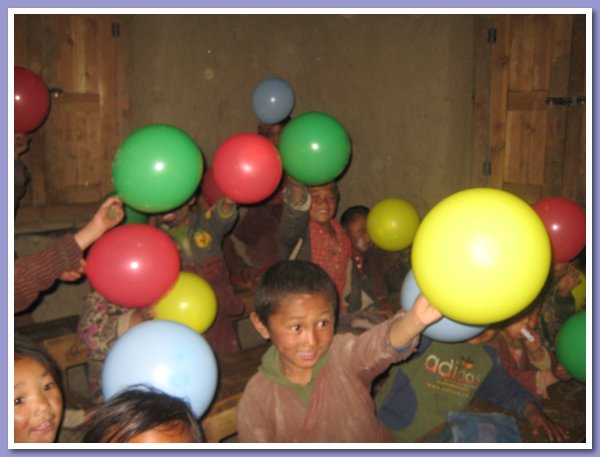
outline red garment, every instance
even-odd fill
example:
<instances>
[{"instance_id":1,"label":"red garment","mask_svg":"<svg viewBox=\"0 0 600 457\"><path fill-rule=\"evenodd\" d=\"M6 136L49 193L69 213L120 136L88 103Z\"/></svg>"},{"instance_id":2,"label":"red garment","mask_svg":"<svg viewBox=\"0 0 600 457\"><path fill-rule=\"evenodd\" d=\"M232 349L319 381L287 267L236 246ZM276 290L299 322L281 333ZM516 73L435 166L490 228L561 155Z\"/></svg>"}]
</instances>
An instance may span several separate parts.
<instances>
[{"instance_id":1,"label":"red garment","mask_svg":"<svg viewBox=\"0 0 600 457\"><path fill-rule=\"evenodd\" d=\"M63 271L75 270L79 269L82 252L73 235L68 233L62 238L55 241L47 248L27 256L15 259L14 284L14 312L16 313L24 310L33 303L41 292L51 287Z\"/></svg>"},{"instance_id":2,"label":"red garment","mask_svg":"<svg viewBox=\"0 0 600 457\"><path fill-rule=\"evenodd\" d=\"M331 237L330 233L327 228L310 219L309 226L311 245L311 258L312 262L322 267L329 275L335 284L338 292L338 297L342 300L346 279L348 263L351 257L351 243L340 224L333 220L329 222L335 233L335 238ZM343 307L339 310L343 314Z\"/></svg>"},{"instance_id":3,"label":"red garment","mask_svg":"<svg viewBox=\"0 0 600 457\"><path fill-rule=\"evenodd\" d=\"M534 395L540 395L539 390L540 387L545 391L545 386L539 386L537 383L539 370L529 359L524 345L522 345L519 359L514 358L518 354L510 349L509 343L499 334L488 344L495 348L506 371L524 387ZM548 350L544 347L549 357L551 357Z\"/></svg>"},{"instance_id":4,"label":"red garment","mask_svg":"<svg viewBox=\"0 0 600 457\"><path fill-rule=\"evenodd\" d=\"M223 258L216 257L200 265L196 265L184 268L187 271L191 271L201 276L209 282L213 288L217 297L218 307L217 315L213 324L203 335L218 356L225 356L240 352L240 346L235 326L236 317L241 316L245 310L245 305L235 294L229 280L229 272Z\"/></svg>"}]
</instances>

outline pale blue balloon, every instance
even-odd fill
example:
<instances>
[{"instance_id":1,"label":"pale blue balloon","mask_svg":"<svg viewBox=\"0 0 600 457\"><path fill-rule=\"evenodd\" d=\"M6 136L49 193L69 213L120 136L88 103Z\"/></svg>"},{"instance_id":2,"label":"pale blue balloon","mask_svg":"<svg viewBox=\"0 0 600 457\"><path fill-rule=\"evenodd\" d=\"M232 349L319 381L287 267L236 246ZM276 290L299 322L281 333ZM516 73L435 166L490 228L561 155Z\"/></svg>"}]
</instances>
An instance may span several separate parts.
<instances>
[{"instance_id":1,"label":"pale blue balloon","mask_svg":"<svg viewBox=\"0 0 600 457\"><path fill-rule=\"evenodd\" d=\"M446 317L442 317L440 320L428 326L423 332L424 335L434 340L441 342L459 342L468 340L482 333L486 327L468 325L457 322ZM407 310L411 309L416 299L420 293L412 268L405 277L401 290L401 305L403 309Z\"/></svg>"},{"instance_id":2,"label":"pale blue balloon","mask_svg":"<svg viewBox=\"0 0 600 457\"><path fill-rule=\"evenodd\" d=\"M288 117L294 108L295 100L294 92L287 82L281 78L273 77L261 81L254 90L252 98L252 104L254 112L260 121L267 124L273 124L281 121Z\"/></svg>"},{"instance_id":3,"label":"pale blue balloon","mask_svg":"<svg viewBox=\"0 0 600 457\"><path fill-rule=\"evenodd\" d=\"M131 387L143 385L155 388L175 397L181 398L188 406L196 418L200 418L209 407L216 391L218 375L216 357L204 337L185 325L173 321L153 320L137 325L129 330L114 343L107 356L102 373L102 392L106 400Z\"/></svg>"}]
</instances>

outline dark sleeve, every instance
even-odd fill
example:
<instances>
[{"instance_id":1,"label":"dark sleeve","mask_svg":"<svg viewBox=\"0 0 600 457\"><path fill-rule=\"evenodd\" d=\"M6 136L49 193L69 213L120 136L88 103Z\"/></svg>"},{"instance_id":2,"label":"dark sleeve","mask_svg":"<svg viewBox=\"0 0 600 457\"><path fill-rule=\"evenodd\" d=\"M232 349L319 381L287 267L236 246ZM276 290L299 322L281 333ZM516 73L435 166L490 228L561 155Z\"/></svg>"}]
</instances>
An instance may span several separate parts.
<instances>
[{"instance_id":1,"label":"dark sleeve","mask_svg":"<svg viewBox=\"0 0 600 457\"><path fill-rule=\"evenodd\" d=\"M516 380L530 392L536 392L536 380L538 369L530 363L526 363L524 368L520 368L514 360L510 353L510 350L500 335L497 335L495 339L490 344L497 352L497 354L504 368L510 376ZM527 351L524 347L522 351Z\"/></svg>"},{"instance_id":2,"label":"dark sleeve","mask_svg":"<svg viewBox=\"0 0 600 457\"><path fill-rule=\"evenodd\" d=\"M496 350L486 345L482 346L489 355L494 365L478 389L477 394L496 405L507 409L517 414L524 418L524 409L527 404L534 403L539 407L542 407L536 397L512 378L504 368Z\"/></svg>"},{"instance_id":3,"label":"dark sleeve","mask_svg":"<svg viewBox=\"0 0 600 457\"><path fill-rule=\"evenodd\" d=\"M214 206L200 215L211 228L211 231L222 241L226 234L232 230L237 219L238 212L236 206L230 215L223 216L220 210L223 200L221 199L216 202Z\"/></svg>"},{"instance_id":4,"label":"dark sleeve","mask_svg":"<svg viewBox=\"0 0 600 457\"><path fill-rule=\"evenodd\" d=\"M82 252L73 235L69 234L57 240L45 249L15 260L14 281L14 313L24 310L35 301L39 293L51 287L63 271L75 270L79 268L79 263L82 257Z\"/></svg>"},{"instance_id":5,"label":"dark sleeve","mask_svg":"<svg viewBox=\"0 0 600 457\"><path fill-rule=\"evenodd\" d=\"M281 253L284 258L288 258L295 246L299 238L301 238L307 231L310 218L309 211L304 211L293 208L290 204L286 203L285 202L280 223L277 232L277 238Z\"/></svg>"}]
</instances>

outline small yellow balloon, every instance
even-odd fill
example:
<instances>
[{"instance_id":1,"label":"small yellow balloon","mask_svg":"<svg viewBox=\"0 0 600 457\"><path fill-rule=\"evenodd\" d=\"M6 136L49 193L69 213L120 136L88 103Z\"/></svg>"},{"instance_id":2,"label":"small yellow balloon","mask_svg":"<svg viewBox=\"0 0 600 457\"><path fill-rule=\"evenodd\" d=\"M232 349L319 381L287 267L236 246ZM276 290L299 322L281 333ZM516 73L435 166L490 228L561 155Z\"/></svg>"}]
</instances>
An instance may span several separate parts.
<instances>
[{"instance_id":1,"label":"small yellow balloon","mask_svg":"<svg viewBox=\"0 0 600 457\"><path fill-rule=\"evenodd\" d=\"M585 275L582 271L578 269L578 278L581 282L571 290L571 293L574 298L575 302L576 310L581 310L585 309L586 299L586 279Z\"/></svg>"},{"instance_id":2,"label":"small yellow balloon","mask_svg":"<svg viewBox=\"0 0 600 457\"><path fill-rule=\"evenodd\" d=\"M371 239L374 244L382 249L389 251L399 251L408 247L413 241L419 225L420 219L416 210L411 204L404 200L399 198L387 198L377 203L370 211L367 218L367 230Z\"/></svg>"},{"instance_id":3,"label":"small yellow balloon","mask_svg":"<svg viewBox=\"0 0 600 457\"><path fill-rule=\"evenodd\" d=\"M542 221L532 207L524 201L510 193L498 189L476 188L455 193L435 205L422 221L412 247L412 266L416 281L425 297L448 318L467 324L478 325L489 324L510 318L528 306L542 289L549 272L551 260L551 250L549 236Z\"/></svg>"},{"instance_id":4,"label":"small yellow balloon","mask_svg":"<svg viewBox=\"0 0 600 457\"><path fill-rule=\"evenodd\" d=\"M216 295L211 285L203 278L195 273L187 272L181 272L178 277L174 285L160 300L153 308L155 312L155 319L168 320L177 322L186 325L199 333L203 333L210 328L216 318L217 312L217 300Z\"/></svg>"}]
</instances>

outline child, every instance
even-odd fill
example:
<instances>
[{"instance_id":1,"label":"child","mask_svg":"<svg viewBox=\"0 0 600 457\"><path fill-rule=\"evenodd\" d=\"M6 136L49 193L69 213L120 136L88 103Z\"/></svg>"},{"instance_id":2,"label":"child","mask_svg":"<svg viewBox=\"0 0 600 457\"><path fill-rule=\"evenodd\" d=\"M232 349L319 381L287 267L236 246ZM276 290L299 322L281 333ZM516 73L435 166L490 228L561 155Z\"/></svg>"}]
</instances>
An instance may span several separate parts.
<instances>
[{"instance_id":1,"label":"child","mask_svg":"<svg viewBox=\"0 0 600 457\"><path fill-rule=\"evenodd\" d=\"M14 443L51 443L55 442L63 414L63 398L60 371L54 360L35 344L16 335L14 347Z\"/></svg>"},{"instance_id":2,"label":"child","mask_svg":"<svg viewBox=\"0 0 600 457\"><path fill-rule=\"evenodd\" d=\"M567 319L576 312L575 300L571 293L572 289L578 285L580 281L576 267L571 262L556 262L552 264L552 270L544 287L539 297L539 316L536 327L541 337L542 343L549 349L554 350L555 340L558 332Z\"/></svg>"},{"instance_id":3,"label":"child","mask_svg":"<svg viewBox=\"0 0 600 457\"><path fill-rule=\"evenodd\" d=\"M149 388L134 388L125 391L107 401L95 410L86 426L87 431L82 441L86 443L198 443L203 442L201 431L198 423L183 400Z\"/></svg>"},{"instance_id":4,"label":"child","mask_svg":"<svg viewBox=\"0 0 600 457\"><path fill-rule=\"evenodd\" d=\"M223 247L225 259L231 271L232 282L240 289L254 291L258 281L264 272L271 266L281 259L278 249L277 238L277 228L280 222L283 209L283 201L282 197L283 179L281 184L272 196L261 202L247 206L245 212L231 234L225 238ZM266 138L277 148L279 141L279 137L285 126L290 120L290 116L276 124L266 124L262 123L258 125L258 133Z\"/></svg>"},{"instance_id":5,"label":"child","mask_svg":"<svg viewBox=\"0 0 600 457\"><path fill-rule=\"evenodd\" d=\"M477 394L498 405L527 418L535 435L541 427L551 441L561 441L568 436L568 432L543 414L535 397L524 388L505 371L494 349L483 345L494 335L494 329L463 343L441 343L422 337L418 351L410 360L393 366L375 398L378 417L392 433L397 442L420 441L436 427L445 422L447 413L463 410Z\"/></svg>"},{"instance_id":6,"label":"child","mask_svg":"<svg viewBox=\"0 0 600 457\"><path fill-rule=\"evenodd\" d=\"M329 274L335 285L338 293L338 297L342 297L346 282L346 276L351 254L351 248L350 241L341 226L333 219L336 213L339 194L335 182L309 188L289 178L284 188L284 208L280 225L278 229L278 238L280 246L280 252L283 258L309 260L320 266ZM346 314L346 308L340 300L340 316Z\"/></svg>"},{"instance_id":7,"label":"child","mask_svg":"<svg viewBox=\"0 0 600 457\"><path fill-rule=\"evenodd\" d=\"M556 376L553 371L553 361L550 353L543 345L539 335L535 329L536 311L529 308L527 311L516 316L509 320L490 344L497 351L504 367L509 374L534 395L544 398L548 398L547 388L561 379L567 381L570 377L561 366L557 366Z\"/></svg>"},{"instance_id":8,"label":"child","mask_svg":"<svg viewBox=\"0 0 600 457\"><path fill-rule=\"evenodd\" d=\"M83 273L85 265L83 258L83 251L99 238L108 230L118 225L124 215L122 202L117 197L110 197L103 202L91 220L82 228L73 235L69 234L56 241L47 248L30 255L16 259L14 272L15 284L14 298L15 306L15 313L24 310L35 301L40 292L50 287L58 279L72 282L80 278Z\"/></svg>"},{"instance_id":9,"label":"child","mask_svg":"<svg viewBox=\"0 0 600 457\"><path fill-rule=\"evenodd\" d=\"M108 301L96 291L92 291L86 297L80 311L80 316L77 328L78 334L87 347L88 353L87 375L89 387L90 400L94 403L102 401L100 380L103 366L109 351L116 340L132 327L140 323L153 318L155 313L152 309L153 304L146 307L134 308L123 307Z\"/></svg>"},{"instance_id":10,"label":"child","mask_svg":"<svg viewBox=\"0 0 600 457\"><path fill-rule=\"evenodd\" d=\"M263 357L259 370L247 384L237 408L238 438L240 442L380 442L390 441L390 436L374 415L374 404L370 393L372 380L392 363L405 359L412 353L417 343L419 333L428 325L440 318L441 314L420 296L410 311L387 321L360 335L346 334L334 336L337 297L335 285L323 269L309 261L289 260L280 262L272 267L263 275L256 292L256 311L250 314L251 322L262 337L271 340L272 344Z\"/></svg>"},{"instance_id":11,"label":"child","mask_svg":"<svg viewBox=\"0 0 600 457\"><path fill-rule=\"evenodd\" d=\"M226 356L240 351L240 346L235 328L235 318L242 315L245 310L244 303L235 295L229 277L229 271L225 263L222 250L222 239L234 226L237 216L236 204L228 198L219 199L211 208L201 194L197 203L198 210L193 209L196 204L196 198L191 199L187 203L172 211L150 217L150 223L157 226L171 236L177 245L181 256L183 270L194 272L209 282L217 295L218 309L216 318L212 326L204 335L211 346L218 356Z\"/></svg>"},{"instance_id":12,"label":"child","mask_svg":"<svg viewBox=\"0 0 600 457\"><path fill-rule=\"evenodd\" d=\"M384 275L380 267L376 252L376 248L372 243L367 230L367 217L370 210L364 206L354 206L347 209L342 215L340 222L350 240L352 249L352 255L343 297L348 312L347 319L351 327L357 327L368 328L392 316L393 312Z\"/></svg>"}]
</instances>

